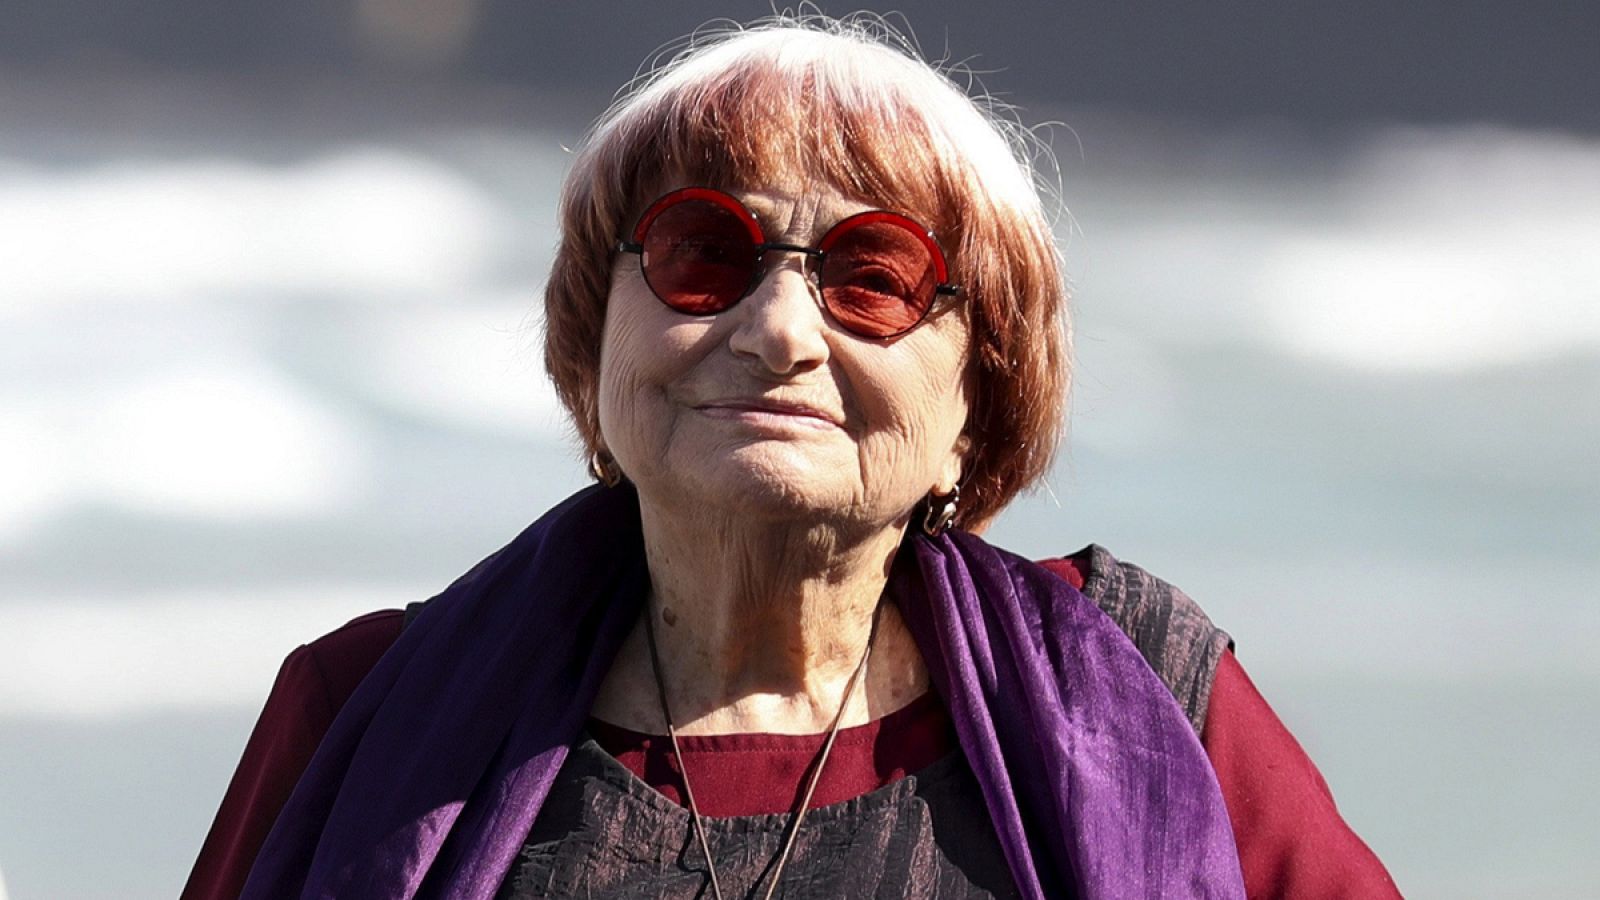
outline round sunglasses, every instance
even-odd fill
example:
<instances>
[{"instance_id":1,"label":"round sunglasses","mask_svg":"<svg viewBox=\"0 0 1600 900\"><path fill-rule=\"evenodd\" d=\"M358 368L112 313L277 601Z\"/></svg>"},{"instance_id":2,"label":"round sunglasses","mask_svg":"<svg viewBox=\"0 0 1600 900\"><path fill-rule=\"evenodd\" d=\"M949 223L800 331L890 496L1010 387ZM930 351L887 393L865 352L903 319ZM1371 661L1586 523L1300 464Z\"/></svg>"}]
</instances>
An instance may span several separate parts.
<instances>
[{"instance_id":1,"label":"round sunglasses","mask_svg":"<svg viewBox=\"0 0 1600 900\"><path fill-rule=\"evenodd\" d=\"M618 251L640 254L641 274L655 296L671 309L689 315L708 316L730 309L756 288L764 273L763 258L770 251L793 252L805 255L826 311L840 326L859 336L875 339L893 338L909 332L926 318L939 295L959 295L960 288L948 283L947 263L931 232L903 214L875 209L849 216L830 228L815 247L767 241L757 218L734 195L707 187L688 187L672 191L651 203L635 226L631 240L618 242Z\"/></svg>"}]
</instances>

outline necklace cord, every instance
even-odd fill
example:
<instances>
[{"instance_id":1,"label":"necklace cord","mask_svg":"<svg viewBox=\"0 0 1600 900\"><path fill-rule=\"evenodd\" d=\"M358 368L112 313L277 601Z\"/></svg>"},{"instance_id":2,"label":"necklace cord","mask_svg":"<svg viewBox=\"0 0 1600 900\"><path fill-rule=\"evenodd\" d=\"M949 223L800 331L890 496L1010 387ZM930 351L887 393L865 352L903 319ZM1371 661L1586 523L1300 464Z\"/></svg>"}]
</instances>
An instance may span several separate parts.
<instances>
[{"instance_id":1,"label":"necklace cord","mask_svg":"<svg viewBox=\"0 0 1600 900\"><path fill-rule=\"evenodd\" d=\"M816 762L814 770L798 807L791 818L790 827L775 867L773 876L764 895L765 900L771 900L781 878L781 874L795 842L802 822L809 808L812 797L841 725L846 708L865 669L878 629L882 602L881 598L875 608L865 650L845 689L845 693Z\"/></svg>"},{"instance_id":2,"label":"necklace cord","mask_svg":"<svg viewBox=\"0 0 1600 900\"><path fill-rule=\"evenodd\" d=\"M645 621L647 641L663 714L674 757L677 761L687 803L701 850L705 859L715 900L723 900L716 869L710 852L706 831L695 801L673 722L653 628L654 610L647 608Z\"/></svg>"},{"instance_id":3,"label":"necklace cord","mask_svg":"<svg viewBox=\"0 0 1600 900\"><path fill-rule=\"evenodd\" d=\"M814 764L804 792L791 816L783 846L772 870L772 875L763 898L769 900L773 897L818 783L840 728L846 710L864 671L878 632L882 605L882 597L874 609L868 640L861 657L846 686L842 700ZM707 867L715 900L723 900L715 864L710 852L706 829L695 800L673 722L653 626L654 611L647 608L645 625L647 640L660 701L669 739L684 787L684 795Z\"/></svg>"}]
</instances>

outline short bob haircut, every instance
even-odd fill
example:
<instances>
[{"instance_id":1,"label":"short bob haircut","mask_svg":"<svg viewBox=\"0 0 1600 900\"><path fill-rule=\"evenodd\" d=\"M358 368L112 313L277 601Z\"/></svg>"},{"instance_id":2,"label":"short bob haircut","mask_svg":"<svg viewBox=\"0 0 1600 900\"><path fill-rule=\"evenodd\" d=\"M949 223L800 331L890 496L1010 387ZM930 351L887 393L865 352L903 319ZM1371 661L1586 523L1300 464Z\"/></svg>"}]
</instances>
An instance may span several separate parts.
<instances>
[{"instance_id":1,"label":"short bob haircut","mask_svg":"<svg viewBox=\"0 0 1600 900\"><path fill-rule=\"evenodd\" d=\"M968 450L957 526L979 528L1048 470L1063 429L1069 362L1066 293L1060 261L1029 154L1045 152L1024 128L972 98L943 73L916 57L910 43L878 17L780 17L715 35L695 35L681 53L634 84L594 126L564 182L559 209L560 240L546 291L546 367L588 453L603 450L597 407L602 334L617 244L648 202L672 186L695 183L737 188L795 184L797 179L822 179L859 201L901 211L928 225L943 245L970 329Z\"/></svg>"}]
</instances>

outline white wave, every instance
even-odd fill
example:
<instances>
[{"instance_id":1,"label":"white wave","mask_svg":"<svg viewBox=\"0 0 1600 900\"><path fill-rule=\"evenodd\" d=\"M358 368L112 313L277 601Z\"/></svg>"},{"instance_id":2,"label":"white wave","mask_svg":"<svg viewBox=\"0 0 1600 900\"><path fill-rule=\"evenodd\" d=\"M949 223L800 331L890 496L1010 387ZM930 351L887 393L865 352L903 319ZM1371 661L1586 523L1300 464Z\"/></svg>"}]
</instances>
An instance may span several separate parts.
<instances>
[{"instance_id":1,"label":"white wave","mask_svg":"<svg viewBox=\"0 0 1600 900\"><path fill-rule=\"evenodd\" d=\"M1290 231L1267 247L1255 280L1257 295L1275 337L1296 353L1362 369L1444 371L1528 361L1568 352L1600 350L1600 208L1600 141L1483 129L1449 133L1407 130L1385 134L1359 159L1344 183L1342 202L1329 221Z\"/></svg>"},{"instance_id":2,"label":"white wave","mask_svg":"<svg viewBox=\"0 0 1600 900\"><path fill-rule=\"evenodd\" d=\"M453 170L423 157L389 149L344 151L295 165L270 166L227 159L119 162L86 169L0 169L0 255L6 269L0 314L68 303L169 303L202 297L306 294L362 297L381 301L453 294L462 285L486 276L506 231L502 213L487 193Z\"/></svg>"},{"instance_id":3,"label":"white wave","mask_svg":"<svg viewBox=\"0 0 1600 900\"><path fill-rule=\"evenodd\" d=\"M536 298L531 286L527 291L506 295L495 302L398 312L374 323L360 349L356 376L374 400L434 421L555 441L565 434L567 418L543 369L539 335L529 325Z\"/></svg>"},{"instance_id":4,"label":"white wave","mask_svg":"<svg viewBox=\"0 0 1600 900\"><path fill-rule=\"evenodd\" d=\"M1288 353L1313 364L1379 372L1412 370L1447 374L1600 350L1600 193L1600 139L1486 129L1391 129L1376 133L1330 165L1301 164L1292 179L1245 169L1210 179L1204 166L1198 174L1125 175L1089 191L1101 204L1079 207L1084 234L1067 252L1081 311L1080 340L1091 341L1099 329L1117 329L1164 345L1251 345Z\"/></svg>"},{"instance_id":5,"label":"white wave","mask_svg":"<svg viewBox=\"0 0 1600 900\"><path fill-rule=\"evenodd\" d=\"M317 514L340 508L353 498L362 468L358 441L343 421L271 371L237 363L226 367L179 367L110 394L85 430L87 471L106 495L128 505L184 514L229 518Z\"/></svg>"},{"instance_id":6,"label":"white wave","mask_svg":"<svg viewBox=\"0 0 1600 900\"><path fill-rule=\"evenodd\" d=\"M0 491L8 500L0 506L0 536L15 537L74 502L108 503L155 514L230 520L325 514L345 507L359 495L367 468L363 436L345 420L257 359L235 358L176 360L169 366L120 379L94 375L63 384L19 385L0 393Z\"/></svg>"},{"instance_id":7,"label":"white wave","mask_svg":"<svg viewBox=\"0 0 1600 900\"><path fill-rule=\"evenodd\" d=\"M40 524L69 501L74 492L72 468L63 455L67 444L57 430L19 415L0 410L0 499L0 541L14 541Z\"/></svg>"},{"instance_id":8,"label":"white wave","mask_svg":"<svg viewBox=\"0 0 1600 900\"><path fill-rule=\"evenodd\" d=\"M309 584L260 590L187 590L144 594L120 593L116 598L53 597L25 604L0 606L0 717L40 717L56 719L90 719L178 709L261 705L283 658L298 645L336 628L358 615L427 598L438 585Z\"/></svg>"}]
</instances>

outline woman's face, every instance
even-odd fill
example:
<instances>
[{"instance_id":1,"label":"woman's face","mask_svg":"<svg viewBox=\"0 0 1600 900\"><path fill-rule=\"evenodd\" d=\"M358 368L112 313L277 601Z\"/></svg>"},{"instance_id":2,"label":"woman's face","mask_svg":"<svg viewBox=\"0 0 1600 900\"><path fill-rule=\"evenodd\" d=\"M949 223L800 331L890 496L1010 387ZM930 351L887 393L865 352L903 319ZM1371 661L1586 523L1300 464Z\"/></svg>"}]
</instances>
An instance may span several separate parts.
<instances>
[{"instance_id":1,"label":"woman's face","mask_svg":"<svg viewBox=\"0 0 1600 900\"><path fill-rule=\"evenodd\" d=\"M620 254L613 273L603 338L598 412L604 441L645 502L673 514L729 515L766 520L836 519L881 525L897 521L932 489L946 490L959 480L968 402L964 377L968 331L960 311L937 308L919 327L890 342L862 338L843 329L824 311L798 254L773 251L765 257L765 274L753 292L722 313L700 317L675 312L657 299L640 274L638 255ZM795 190L732 191L760 219L767 241L812 246L839 220L869 208L820 183Z\"/></svg>"}]
</instances>

